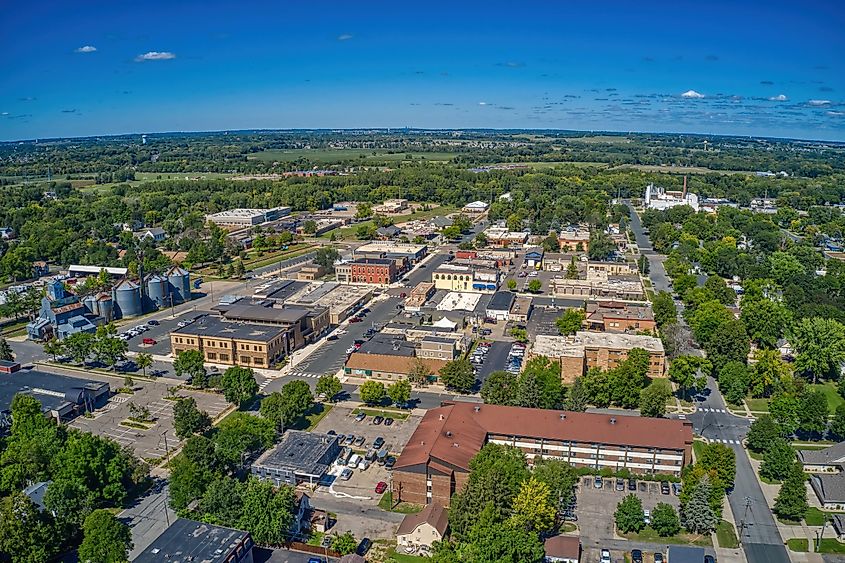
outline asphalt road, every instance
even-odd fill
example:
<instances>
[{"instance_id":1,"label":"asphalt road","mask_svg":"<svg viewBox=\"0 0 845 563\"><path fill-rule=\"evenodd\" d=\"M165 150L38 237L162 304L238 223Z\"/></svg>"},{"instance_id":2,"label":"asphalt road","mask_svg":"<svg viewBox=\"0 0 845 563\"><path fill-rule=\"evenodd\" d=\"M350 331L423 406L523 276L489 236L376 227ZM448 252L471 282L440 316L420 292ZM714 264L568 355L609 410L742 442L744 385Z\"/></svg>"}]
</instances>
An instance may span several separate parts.
<instances>
[{"instance_id":1,"label":"asphalt road","mask_svg":"<svg viewBox=\"0 0 845 563\"><path fill-rule=\"evenodd\" d=\"M736 455L736 474L734 487L727 496L738 526L744 521L745 525L740 538L748 563L775 563L788 562L789 558L773 517L752 467L743 449L742 442L750 425L748 420L730 414L714 380L709 378L707 388L697 400L697 411L687 418L693 422L695 433L715 442L722 443L733 449ZM671 291L661 257L654 252L648 237L644 234L640 219L628 202L625 202L631 210L631 227L641 252L648 257L650 265L650 278L656 290Z\"/></svg>"},{"instance_id":2,"label":"asphalt road","mask_svg":"<svg viewBox=\"0 0 845 563\"><path fill-rule=\"evenodd\" d=\"M130 527L132 533L133 549L130 553L130 560L135 558L139 554L148 546L167 528L168 524L174 522L178 517L174 511L167 504L167 494L169 486L165 481L160 481L162 487L158 490L153 489L144 496L137 500L133 506L123 511L120 516Z\"/></svg>"}]
</instances>

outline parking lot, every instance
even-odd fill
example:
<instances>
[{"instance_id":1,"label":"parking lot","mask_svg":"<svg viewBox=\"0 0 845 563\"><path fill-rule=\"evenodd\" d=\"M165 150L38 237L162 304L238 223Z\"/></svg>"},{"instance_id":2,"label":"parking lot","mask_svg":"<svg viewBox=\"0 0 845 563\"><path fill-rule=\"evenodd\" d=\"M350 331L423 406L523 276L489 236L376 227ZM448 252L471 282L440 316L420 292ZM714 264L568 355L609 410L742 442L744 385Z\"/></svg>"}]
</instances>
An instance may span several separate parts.
<instances>
[{"instance_id":1,"label":"parking lot","mask_svg":"<svg viewBox=\"0 0 845 563\"><path fill-rule=\"evenodd\" d=\"M111 397L106 405L93 413L93 417L78 417L69 425L75 428L113 439L123 446L130 446L138 457L148 460L165 457L167 451L173 451L180 442L174 433L172 412L174 401L166 399L168 384L154 382L144 382L136 385L134 394L118 394ZM177 395L181 397L193 397L196 401L199 409L205 411L214 419L229 406L222 395L197 391L180 390ZM131 416L130 403L147 408L155 424L147 430L123 426L119 423Z\"/></svg>"},{"instance_id":2,"label":"parking lot","mask_svg":"<svg viewBox=\"0 0 845 563\"><path fill-rule=\"evenodd\" d=\"M669 494L661 494L661 483L654 481L636 481L637 491L628 490L628 481L623 482L624 489L620 491L616 489L616 478L602 478L602 488L596 488L593 475L581 478L576 488L576 499L577 505L575 511L578 526L582 530L588 530L590 538L601 540L605 539L609 540L614 539L614 526L613 515L619 502L628 494L636 494L642 501L644 510L652 511L657 504L663 502L671 505L677 510L679 506L679 498L671 492L671 487Z\"/></svg>"},{"instance_id":3,"label":"parking lot","mask_svg":"<svg viewBox=\"0 0 845 563\"><path fill-rule=\"evenodd\" d=\"M382 437L385 442L385 446L391 454L398 456L410 438L420 421L421 417L409 415L406 420L395 420L391 426L373 424L373 416L368 416L361 422L356 422L352 409L345 407L335 406L320 422L314 431L325 433L332 430L339 434L363 436L365 441L361 444L353 446L353 450L366 452L367 449L371 448L374 440L378 437Z\"/></svg>"}]
</instances>

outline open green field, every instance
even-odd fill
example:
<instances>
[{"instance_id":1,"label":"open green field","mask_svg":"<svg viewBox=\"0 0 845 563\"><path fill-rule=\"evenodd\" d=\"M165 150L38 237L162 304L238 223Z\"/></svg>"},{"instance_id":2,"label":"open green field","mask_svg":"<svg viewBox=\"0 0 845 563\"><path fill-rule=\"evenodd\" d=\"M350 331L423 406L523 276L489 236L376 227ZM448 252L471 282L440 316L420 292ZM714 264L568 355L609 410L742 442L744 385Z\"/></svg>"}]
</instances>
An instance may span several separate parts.
<instances>
[{"instance_id":1,"label":"open green field","mask_svg":"<svg viewBox=\"0 0 845 563\"><path fill-rule=\"evenodd\" d=\"M836 386L833 382L827 382L822 384L812 384L808 386L812 390L819 390L823 392L827 398L829 411L831 413L835 412L836 408L840 405L845 404L845 400L838 393Z\"/></svg>"},{"instance_id":2,"label":"open green field","mask_svg":"<svg viewBox=\"0 0 845 563\"><path fill-rule=\"evenodd\" d=\"M260 160L266 162L290 162L302 159L325 164L338 163L350 160L359 160L365 163L374 162L398 162L409 160L408 155L414 160L441 161L451 161L457 153L443 152L387 152L379 150L365 149L337 149L321 148L319 149L290 149L268 150L250 155L248 159Z\"/></svg>"},{"instance_id":3,"label":"open green field","mask_svg":"<svg viewBox=\"0 0 845 563\"><path fill-rule=\"evenodd\" d=\"M411 214L390 216L394 223L402 223L414 220L423 220L438 216L444 216L458 211L456 207L446 205L440 206L435 205L432 209L424 210L418 210ZM349 226L326 232L319 236L319 238L329 239L334 234L335 238L342 240L355 239L357 230L360 225L368 225L374 223L371 221L366 221Z\"/></svg>"},{"instance_id":4,"label":"open green field","mask_svg":"<svg viewBox=\"0 0 845 563\"><path fill-rule=\"evenodd\" d=\"M590 135L592 136L574 137L568 137L564 139L569 143L600 144L614 144L619 145L631 143L631 139L625 136L607 135Z\"/></svg>"},{"instance_id":5,"label":"open green field","mask_svg":"<svg viewBox=\"0 0 845 563\"><path fill-rule=\"evenodd\" d=\"M711 173L732 175L733 174L750 175L754 173L750 171L724 170L715 170L703 167L686 167L674 166L652 165L646 165L624 164L612 168L612 170L634 169L646 172L671 173L678 174L707 174Z\"/></svg>"}]
</instances>

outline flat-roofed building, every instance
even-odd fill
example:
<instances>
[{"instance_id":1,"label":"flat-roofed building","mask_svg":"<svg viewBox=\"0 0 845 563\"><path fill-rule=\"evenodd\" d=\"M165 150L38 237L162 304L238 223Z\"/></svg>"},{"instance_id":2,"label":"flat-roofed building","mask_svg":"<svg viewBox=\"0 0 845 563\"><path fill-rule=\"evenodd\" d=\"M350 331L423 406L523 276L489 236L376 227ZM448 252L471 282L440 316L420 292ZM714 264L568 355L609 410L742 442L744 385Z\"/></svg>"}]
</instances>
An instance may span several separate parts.
<instances>
[{"instance_id":1,"label":"flat-roofed building","mask_svg":"<svg viewBox=\"0 0 845 563\"><path fill-rule=\"evenodd\" d=\"M531 356L544 356L560 364L562 381L569 383L593 367L605 370L613 369L627 359L630 350L640 348L648 352L650 358L648 373L649 377L664 377L665 365L665 353L660 339L643 335L578 331L573 336L536 335L530 352Z\"/></svg>"},{"instance_id":2,"label":"flat-roofed building","mask_svg":"<svg viewBox=\"0 0 845 563\"><path fill-rule=\"evenodd\" d=\"M174 356L185 350L197 350L202 352L206 362L228 365L236 365L259 368L271 368L293 351L294 345L290 329L284 326L264 325L225 321L216 317L204 317L189 325L175 330L170 334L172 352Z\"/></svg>"},{"instance_id":3,"label":"flat-roofed building","mask_svg":"<svg viewBox=\"0 0 845 563\"><path fill-rule=\"evenodd\" d=\"M590 232L588 227L577 227L565 229L558 234L558 238L561 250L564 252L588 252L589 248Z\"/></svg>"},{"instance_id":4,"label":"flat-roofed building","mask_svg":"<svg viewBox=\"0 0 845 563\"><path fill-rule=\"evenodd\" d=\"M485 202L481 201L474 201L467 204L462 208L462 212L472 214L478 214L486 212L489 208L489 204Z\"/></svg>"},{"instance_id":5,"label":"flat-roofed building","mask_svg":"<svg viewBox=\"0 0 845 563\"><path fill-rule=\"evenodd\" d=\"M603 299L641 301L645 300L645 295L641 280L638 275L622 276L608 276L607 272L595 271L585 279L572 279L556 278L551 281L551 292L553 296L560 298Z\"/></svg>"},{"instance_id":6,"label":"flat-roofed building","mask_svg":"<svg viewBox=\"0 0 845 563\"><path fill-rule=\"evenodd\" d=\"M584 323L585 329L603 332L627 332L650 331L654 330L656 326L651 306L647 304L636 304L613 301L600 301L598 302L588 302L586 306L586 317Z\"/></svg>"},{"instance_id":7,"label":"flat-roofed building","mask_svg":"<svg viewBox=\"0 0 845 563\"><path fill-rule=\"evenodd\" d=\"M508 320L516 295L509 291L496 291L492 296L485 310L485 314L487 318L491 318L497 321L504 321Z\"/></svg>"},{"instance_id":8,"label":"flat-roofed building","mask_svg":"<svg viewBox=\"0 0 845 563\"><path fill-rule=\"evenodd\" d=\"M458 355L457 339L452 338L433 336L426 336L421 339L419 348L417 350L416 354L418 358L448 361L453 361Z\"/></svg>"},{"instance_id":9,"label":"flat-roofed building","mask_svg":"<svg viewBox=\"0 0 845 563\"><path fill-rule=\"evenodd\" d=\"M211 222L219 226L244 228L261 224L275 220L290 214L292 208L281 206L269 209L253 209L239 208L206 215L206 221Z\"/></svg>"},{"instance_id":10,"label":"flat-roofed building","mask_svg":"<svg viewBox=\"0 0 845 563\"><path fill-rule=\"evenodd\" d=\"M353 249L352 255L353 259L362 258L405 258L409 264L414 264L418 262L428 254L428 247L423 244L400 243L393 241L374 241Z\"/></svg>"},{"instance_id":11,"label":"flat-roofed building","mask_svg":"<svg viewBox=\"0 0 845 563\"><path fill-rule=\"evenodd\" d=\"M230 305L221 304L214 308L225 320L278 326L283 327L288 333L287 338L295 350L308 343L313 342L329 328L329 314L328 309L321 307L304 307L292 305L270 306L270 303L249 303L241 300Z\"/></svg>"},{"instance_id":12,"label":"flat-roofed building","mask_svg":"<svg viewBox=\"0 0 845 563\"><path fill-rule=\"evenodd\" d=\"M497 291L500 273L496 270L446 263L441 265L432 272L432 281L436 288L452 292L492 293Z\"/></svg>"},{"instance_id":13,"label":"flat-roofed building","mask_svg":"<svg viewBox=\"0 0 845 563\"><path fill-rule=\"evenodd\" d=\"M399 270L395 261L391 259L383 258L358 258L352 261L340 263L336 265L335 269L337 281L343 283L362 283L374 285L388 285L396 280Z\"/></svg>"},{"instance_id":14,"label":"flat-roofed building","mask_svg":"<svg viewBox=\"0 0 845 563\"><path fill-rule=\"evenodd\" d=\"M405 302L405 310L413 312L420 311L427 300L431 298L436 293L436 289L434 283L428 282L421 282L412 289Z\"/></svg>"},{"instance_id":15,"label":"flat-roofed building","mask_svg":"<svg viewBox=\"0 0 845 563\"><path fill-rule=\"evenodd\" d=\"M514 301L509 314L508 320L519 323L527 323L533 307L533 299L529 296L517 296Z\"/></svg>"},{"instance_id":16,"label":"flat-roofed building","mask_svg":"<svg viewBox=\"0 0 845 563\"><path fill-rule=\"evenodd\" d=\"M374 338L366 342L348 357L344 369L347 375L370 378L392 380L406 379L417 364L421 363L429 367L430 375L437 376L441 367L446 364L446 361L432 358L417 358L417 346L400 335L377 334Z\"/></svg>"},{"instance_id":17,"label":"flat-roofed building","mask_svg":"<svg viewBox=\"0 0 845 563\"><path fill-rule=\"evenodd\" d=\"M587 264L587 278L603 273L609 276L626 276L631 275L636 276L638 273L637 263L625 261L589 261Z\"/></svg>"},{"instance_id":18,"label":"flat-roofed building","mask_svg":"<svg viewBox=\"0 0 845 563\"><path fill-rule=\"evenodd\" d=\"M392 214L401 213L409 208L409 204L408 199L398 198L384 200L383 204L372 206L372 212L379 214Z\"/></svg>"},{"instance_id":19,"label":"flat-roofed building","mask_svg":"<svg viewBox=\"0 0 845 563\"><path fill-rule=\"evenodd\" d=\"M520 247L525 243L528 238L529 233L524 231L511 231L503 227L492 226L483 232L487 238L487 245L491 247L500 247L504 248L513 247Z\"/></svg>"},{"instance_id":20,"label":"flat-roofed building","mask_svg":"<svg viewBox=\"0 0 845 563\"><path fill-rule=\"evenodd\" d=\"M449 506L452 495L461 490L467 481L470 472L469 463L487 442L519 447L531 464L536 456L563 460L576 467L586 467L599 471L606 468L615 471L627 470L634 474L663 474L679 476L684 466L692 461L693 430L691 422L669 419L659 419L631 416L549 410L455 401L427 411L393 468L392 487L396 501Z\"/></svg>"},{"instance_id":21,"label":"flat-roofed building","mask_svg":"<svg viewBox=\"0 0 845 563\"><path fill-rule=\"evenodd\" d=\"M311 263L304 266L297 272L297 279L303 281L314 281L326 274L326 269L321 265Z\"/></svg>"},{"instance_id":22,"label":"flat-roofed building","mask_svg":"<svg viewBox=\"0 0 845 563\"><path fill-rule=\"evenodd\" d=\"M250 473L260 479L271 481L275 486L288 485L296 486L303 481L313 485L319 482L339 454L340 446L336 436L318 433L293 430L287 430L278 444L266 451L251 465Z\"/></svg>"},{"instance_id":23,"label":"flat-roofed building","mask_svg":"<svg viewBox=\"0 0 845 563\"><path fill-rule=\"evenodd\" d=\"M204 563L252 563L254 542L248 532L214 525L183 518L178 518L133 559L133 563L160 563L164 561L183 562L194 561Z\"/></svg>"}]
</instances>

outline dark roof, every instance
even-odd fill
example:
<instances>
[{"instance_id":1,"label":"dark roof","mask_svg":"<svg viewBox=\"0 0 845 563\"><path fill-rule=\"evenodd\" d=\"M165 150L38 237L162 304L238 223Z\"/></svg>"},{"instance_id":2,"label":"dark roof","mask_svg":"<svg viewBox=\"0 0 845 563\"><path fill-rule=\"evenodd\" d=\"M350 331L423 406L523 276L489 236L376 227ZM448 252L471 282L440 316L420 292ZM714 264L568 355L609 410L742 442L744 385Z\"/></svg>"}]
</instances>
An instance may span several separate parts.
<instances>
[{"instance_id":1,"label":"dark roof","mask_svg":"<svg viewBox=\"0 0 845 563\"><path fill-rule=\"evenodd\" d=\"M845 515L841 514L833 514L831 519L834 527L838 534L841 535L845 532Z\"/></svg>"},{"instance_id":2,"label":"dark roof","mask_svg":"<svg viewBox=\"0 0 845 563\"><path fill-rule=\"evenodd\" d=\"M572 559L579 560L581 548L580 543L580 538L576 536L555 535L546 539L544 543L544 548L546 556L551 557Z\"/></svg>"},{"instance_id":3,"label":"dark roof","mask_svg":"<svg viewBox=\"0 0 845 563\"><path fill-rule=\"evenodd\" d=\"M845 473L838 472L830 474L815 474L811 476L811 486L822 503L841 503L845 502Z\"/></svg>"},{"instance_id":4,"label":"dark roof","mask_svg":"<svg viewBox=\"0 0 845 563\"><path fill-rule=\"evenodd\" d=\"M363 343L361 347L357 350L356 354L372 354L413 357L415 354L415 346L401 335L378 334L370 340Z\"/></svg>"},{"instance_id":5,"label":"dark roof","mask_svg":"<svg viewBox=\"0 0 845 563\"><path fill-rule=\"evenodd\" d=\"M646 418L635 416L615 416L607 414L575 412L483 404L461 401L448 401L438 408L428 410L397 461L395 469L427 462L432 458L448 462L454 466L468 470L470 460L486 442L488 434L519 436L586 443L679 450L686 450L693 442L692 425L680 420Z\"/></svg>"},{"instance_id":6,"label":"dark roof","mask_svg":"<svg viewBox=\"0 0 845 563\"><path fill-rule=\"evenodd\" d=\"M399 527L397 531L397 535L405 535L412 532L424 523L428 523L440 533L441 537L445 535L448 524L448 510L438 504L432 503L426 505L424 509L418 513L406 515Z\"/></svg>"},{"instance_id":7,"label":"dark roof","mask_svg":"<svg viewBox=\"0 0 845 563\"><path fill-rule=\"evenodd\" d=\"M498 310L509 311L515 298L515 294L508 291L497 291L492 296L489 303L486 308L492 310Z\"/></svg>"},{"instance_id":8,"label":"dark roof","mask_svg":"<svg viewBox=\"0 0 845 563\"><path fill-rule=\"evenodd\" d=\"M225 321L215 317L202 317L201 319L185 327L173 330L171 334L194 335L198 336L228 338L253 341L269 342L283 334L284 330L280 327Z\"/></svg>"},{"instance_id":9,"label":"dark roof","mask_svg":"<svg viewBox=\"0 0 845 563\"><path fill-rule=\"evenodd\" d=\"M845 459L845 442L840 442L829 447L822 449L811 450L807 449L799 449L797 452L798 457L802 464L807 465L837 465L842 464Z\"/></svg>"},{"instance_id":10,"label":"dark roof","mask_svg":"<svg viewBox=\"0 0 845 563\"><path fill-rule=\"evenodd\" d=\"M161 534L140 554L134 559L132 563L158 563L169 560L176 561L195 561L205 563L224 563L229 557L244 541L253 544L248 532L199 522L183 518L179 518Z\"/></svg>"},{"instance_id":11,"label":"dark roof","mask_svg":"<svg viewBox=\"0 0 845 563\"><path fill-rule=\"evenodd\" d=\"M279 300L284 300L290 297L309 284L308 282L293 280L283 280L272 288L272 291L267 294L267 297Z\"/></svg>"},{"instance_id":12,"label":"dark roof","mask_svg":"<svg viewBox=\"0 0 845 563\"><path fill-rule=\"evenodd\" d=\"M73 402L78 404L84 391L99 393L103 388L108 389L108 383L33 370L20 370L10 374L0 372L0 411L9 409L14 396L19 393L23 393L31 395L40 401L44 412L57 409L67 402Z\"/></svg>"},{"instance_id":13,"label":"dark roof","mask_svg":"<svg viewBox=\"0 0 845 563\"><path fill-rule=\"evenodd\" d=\"M673 545L668 547L668 560L672 563L703 563L705 551L702 547L694 547Z\"/></svg>"},{"instance_id":14,"label":"dark roof","mask_svg":"<svg viewBox=\"0 0 845 563\"><path fill-rule=\"evenodd\" d=\"M402 230L394 225L389 225L391 226L381 227L376 230L376 233L381 236L393 236L398 234L402 232Z\"/></svg>"},{"instance_id":15,"label":"dark roof","mask_svg":"<svg viewBox=\"0 0 845 563\"><path fill-rule=\"evenodd\" d=\"M262 454L253 465L273 469L286 469L298 474L315 475L321 475L325 473L333 459L328 459L327 453L333 448L338 448L336 437L325 434L292 430L288 430L284 434L280 443Z\"/></svg>"},{"instance_id":16,"label":"dark roof","mask_svg":"<svg viewBox=\"0 0 845 563\"><path fill-rule=\"evenodd\" d=\"M394 263L394 260L383 258L357 258L350 263L354 264L358 264L379 265L388 266Z\"/></svg>"}]
</instances>

